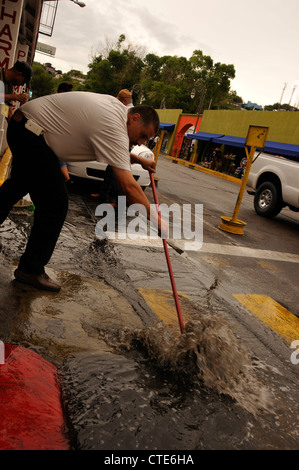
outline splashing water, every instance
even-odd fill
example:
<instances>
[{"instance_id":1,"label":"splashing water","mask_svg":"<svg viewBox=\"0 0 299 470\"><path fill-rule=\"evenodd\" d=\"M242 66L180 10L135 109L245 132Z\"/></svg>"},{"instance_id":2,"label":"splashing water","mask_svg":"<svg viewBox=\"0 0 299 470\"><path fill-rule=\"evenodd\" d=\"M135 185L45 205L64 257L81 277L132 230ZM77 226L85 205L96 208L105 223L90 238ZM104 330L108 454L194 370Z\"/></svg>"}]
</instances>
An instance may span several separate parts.
<instances>
[{"instance_id":1,"label":"splashing water","mask_svg":"<svg viewBox=\"0 0 299 470\"><path fill-rule=\"evenodd\" d=\"M259 381L246 349L237 339L225 319L216 315L204 314L199 321L194 321L187 323L182 334L176 337L171 336L168 330L161 324L151 328L119 332L118 344L129 350L140 346L150 358L161 368L170 372L186 382L205 386L216 391L220 395L228 395L246 410L255 415L261 410L268 410L271 403L269 391Z\"/></svg>"}]
</instances>

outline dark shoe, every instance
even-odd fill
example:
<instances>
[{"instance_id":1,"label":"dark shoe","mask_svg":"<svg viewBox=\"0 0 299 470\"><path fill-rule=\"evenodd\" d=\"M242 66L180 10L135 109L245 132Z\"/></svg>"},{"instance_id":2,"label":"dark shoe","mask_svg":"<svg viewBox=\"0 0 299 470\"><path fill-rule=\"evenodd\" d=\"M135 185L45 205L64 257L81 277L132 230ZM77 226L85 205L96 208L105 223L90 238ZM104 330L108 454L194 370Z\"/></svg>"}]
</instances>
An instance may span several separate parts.
<instances>
[{"instance_id":1,"label":"dark shoe","mask_svg":"<svg viewBox=\"0 0 299 470\"><path fill-rule=\"evenodd\" d=\"M14 273L15 277L18 281L29 284L39 289L41 289L56 292L60 291L61 287L60 285L59 285L51 279L49 277L46 273L40 274L39 275L31 274L26 273L18 269L16 269Z\"/></svg>"}]
</instances>

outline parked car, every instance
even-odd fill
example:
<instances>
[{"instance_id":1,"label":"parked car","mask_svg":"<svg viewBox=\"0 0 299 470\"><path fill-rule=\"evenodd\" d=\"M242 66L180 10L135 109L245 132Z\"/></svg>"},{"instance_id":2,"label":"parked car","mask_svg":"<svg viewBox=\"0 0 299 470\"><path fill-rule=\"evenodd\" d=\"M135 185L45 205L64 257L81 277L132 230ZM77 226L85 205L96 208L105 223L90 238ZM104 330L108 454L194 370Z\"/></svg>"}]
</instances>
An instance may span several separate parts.
<instances>
[{"instance_id":1,"label":"parked car","mask_svg":"<svg viewBox=\"0 0 299 470\"><path fill-rule=\"evenodd\" d=\"M257 152L253 161L247 181L248 193L254 195L254 207L257 214L267 218L272 218L279 214L283 207L288 206L292 211L299 212L299 161L293 161L289 158L271 155L261 152Z\"/></svg>"},{"instance_id":2,"label":"parked car","mask_svg":"<svg viewBox=\"0 0 299 470\"><path fill-rule=\"evenodd\" d=\"M72 177L76 177L80 178L89 179L97 181L103 181L107 164L95 161L87 161L85 162L69 162L67 163L69 173ZM132 164L131 167L132 173L135 179L142 188L144 189L150 185L150 179L148 171L144 169L140 164ZM149 148L144 145L138 146L138 145L131 148L131 153L133 153L144 158L150 158L154 159L154 154Z\"/></svg>"}]
</instances>

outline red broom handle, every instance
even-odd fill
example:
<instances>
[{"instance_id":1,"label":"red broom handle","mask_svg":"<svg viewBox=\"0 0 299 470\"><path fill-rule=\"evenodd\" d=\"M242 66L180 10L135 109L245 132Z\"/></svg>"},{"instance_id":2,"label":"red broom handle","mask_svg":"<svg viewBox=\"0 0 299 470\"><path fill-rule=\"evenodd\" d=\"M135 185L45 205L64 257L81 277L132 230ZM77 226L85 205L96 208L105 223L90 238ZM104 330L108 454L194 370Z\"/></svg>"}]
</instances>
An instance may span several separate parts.
<instances>
[{"instance_id":1,"label":"red broom handle","mask_svg":"<svg viewBox=\"0 0 299 470\"><path fill-rule=\"evenodd\" d=\"M164 249L168 267L171 283L175 302L181 333L184 331L184 325L178 296L174 277L169 254L167 242L165 238L162 238ZM161 213L160 211L156 188L154 181L153 173L150 173L151 184L153 192L154 200L157 207L158 213L161 218Z\"/></svg>"}]
</instances>

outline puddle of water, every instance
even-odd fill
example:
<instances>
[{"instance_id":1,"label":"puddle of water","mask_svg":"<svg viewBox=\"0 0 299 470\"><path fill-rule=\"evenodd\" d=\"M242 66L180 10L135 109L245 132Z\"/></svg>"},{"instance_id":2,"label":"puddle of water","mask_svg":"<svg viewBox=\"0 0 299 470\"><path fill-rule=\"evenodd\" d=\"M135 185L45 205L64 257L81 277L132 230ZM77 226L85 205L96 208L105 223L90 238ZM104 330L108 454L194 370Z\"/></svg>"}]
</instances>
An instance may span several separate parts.
<instances>
[{"instance_id":1,"label":"puddle of water","mask_svg":"<svg viewBox=\"0 0 299 470\"><path fill-rule=\"evenodd\" d=\"M113 449L142 449L184 449L217 448L228 445L228 441L224 444L229 434L229 445L237 447L240 436L240 416L243 410L233 411L231 403L227 403L227 409L212 392L208 393L179 381L170 373L162 373L152 362L148 361L134 350L131 354L104 354L78 355L75 360L68 361L62 371L62 381L67 412L71 422L70 434L74 436L74 448L88 450ZM224 426L222 421L227 413L230 424Z\"/></svg>"},{"instance_id":2,"label":"puddle of water","mask_svg":"<svg viewBox=\"0 0 299 470\"><path fill-rule=\"evenodd\" d=\"M246 411L256 415L260 409L269 409L270 396L257 379L246 349L237 339L222 315L201 313L195 317L201 319L189 321L186 325L183 334L173 335L161 323L145 329L128 302L114 290L102 283L68 273L49 270L50 276L67 286L54 298L52 293L43 293L19 284L14 286L14 292L19 298L18 318L14 329L15 333L14 338L18 344L29 344L39 351L44 351L46 346L48 357L58 363L68 359L70 355L79 354L85 351L106 352L112 348L120 353L134 351L138 349L163 372L170 373L179 382L183 381L201 389L202 384L219 395L226 395L233 399Z\"/></svg>"},{"instance_id":3,"label":"puddle of water","mask_svg":"<svg viewBox=\"0 0 299 470\"><path fill-rule=\"evenodd\" d=\"M199 320L191 321L187 323L181 335L170 335L161 323L151 328L120 332L116 342L128 351L139 347L161 370L170 372L178 381L182 381L197 387L205 386L219 395L227 395L237 402L247 412L257 415L262 410L269 411L272 402L269 390L264 387L257 378L256 371L248 355L247 349L239 342L224 318L213 314L203 314Z\"/></svg>"},{"instance_id":4,"label":"puddle of water","mask_svg":"<svg viewBox=\"0 0 299 470\"><path fill-rule=\"evenodd\" d=\"M85 351L98 351L111 349L106 344L98 338L98 329L103 328L108 330L124 326L135 327L142 327L142 322L126 299L115 290L104 283L69 273L48 268L47 271L51 277L62 285L62 289L58 294L39 290L14 280L13 272L15 268L10 266L6 271L6 278L5 295L0 302L1 315L0 320L0 329L1 337L7 342L32 348L46 358L56 364L60 364L70 356Z\"/></svg>"},{"instance_id":5,"label":"puddle of water","mask_svg":"<svg viewBox=\"0 0 299 470\"><path fill-rule=\"evenodd\" d=\"M258 424L260 417L268 411L269 400L256 377L247 354L221 320L207 315L204 321L187 323L183 334L174 338L162 324L150 328L107 331L99 330L99 337L111 346L111 350L102 353L80 354L74 359L66 362L61 372L65 404L75 438L74 448L83 449L237 449L260 448L264 443L260 436L265 432L265 427ZM274 428L275 416L269 414L267 427Z\"/></svg>"}]
</instances>

